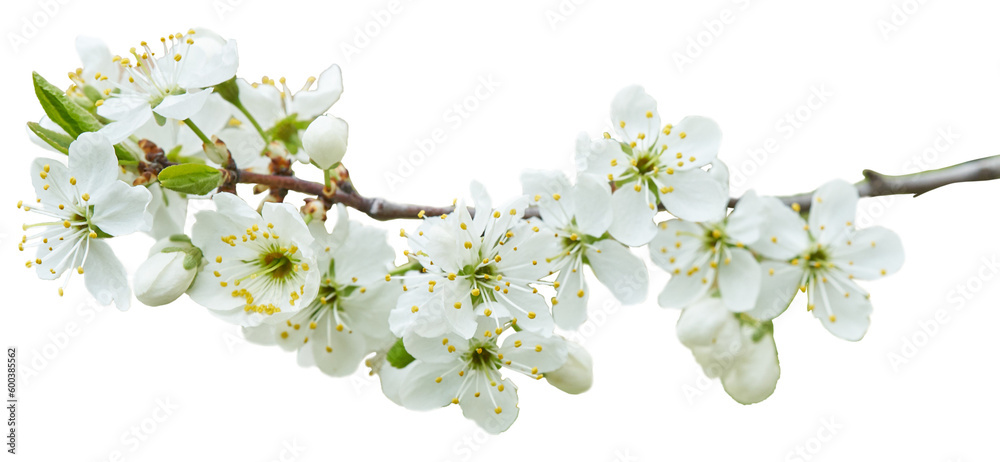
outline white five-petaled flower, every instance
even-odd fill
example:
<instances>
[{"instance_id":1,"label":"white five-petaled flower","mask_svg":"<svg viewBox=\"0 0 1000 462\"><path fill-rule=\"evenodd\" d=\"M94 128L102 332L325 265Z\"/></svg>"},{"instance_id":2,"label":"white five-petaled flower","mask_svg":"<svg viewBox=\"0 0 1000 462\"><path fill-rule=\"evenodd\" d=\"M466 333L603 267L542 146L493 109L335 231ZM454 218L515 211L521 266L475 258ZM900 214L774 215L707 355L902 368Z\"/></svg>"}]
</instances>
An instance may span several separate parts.
<instances>
[{"instance_id":1,"label":"white five-petaled flower","mask_svg":"<svg viewBox=\"0 0 1000 462\"><path fill-rule=\"evenodd\" d=\"M243 328L246 338L254 343L277 344L288 351L298 350L298 363L304 366L314 365L327 374L334 376L346 376L354 372L367 354L390 346L395 339L388 327L388 314L395 307L396 299L401 292L399 281L387 281L387 271L392 265L394 253L383 231L348 220L346 208L339 203L337 222L331 234L327 232L321 221L315 220L308 225L315 239L313 244L317 265L322 274L317 297L307 306L281 324Z\"/></svg>"},{"instance_id":2,"label":"white five-petaled flower","mask_svg":"<svg viewBox=\"0 0 1000 462\"><path fill-rule=\"evenodd\" d=\"M656 232L653 217L657 211L657 204L662 203L668 212L679 218L694 221L703 221L712 217L720 205L727 201L727 181L702 170L716 159L721 141L721 130L715 122L705 117L691 116L685 118L675 126L670 124L661 125L655 102L640 86L630 86L619 92L612 103L611 114L615 133L619 139L614 139L610 133L605 133L605 139L592 141L583 134L577 143L577 164L581 171L597 174L615 183L618 187L614 194L612 206L616 217L608 231L619 241L630 246L638 246L648 243Z\"/></svg>"},{"instance_id":3,"label":"white five-petaled flower","mask_svg":"<svg viewBox=\"0 0 1000 462\"><path fill-rule=\"evenodd\" d=\"M237 79L240 101L264 131L269 131L278 128L277 132L293 131L297 137L302 134L296 125L310 121L329 110L339 99L343 91L341 68L334 63L317 77L309 77L301 89L294 92L289 88L284 77L276 81L265 76L260 83L250 83L243 79ZM265 146L265 142L257 131L252 127L248 118L240 112L234 112L233 117L238 123L223 130L219 135L226 142L235 157L259 156ZM304 163L309 162L309 158L302 150L290 154L294 159ZM288 125L285 127L275 127L282 122ZM288 136L284 133L277 133L279 138ZM294 142L288 148L298 149Z\"/></svg>"},{"instance_id":4,"label":"white five-petaled flower","mask_svg":"<svg viewBox=\"0 0 1000 462\"><path fill-rule=\"evenodd\" d=\"M732 213L725 217L726 206L719 207L717 217L705 222L693 222L675 219L660 223L657 235L650 243L649 249L652 262L669 272L672 276L657 300L662 307L682 308L701 298L713 288L718 288L722 299L732 312L744 312L754 307L760 290L760 267L754 254L746 248L759 240L763 208L762 201L751 190L739 200Z\"/></svg>"},{"instance_id":5,"label":"white five-petaled flower","mask_svg":"<svg viewBox=\"0 0 1000 462\"><path fill-rule=\"evenodd\" d=\"M487 432L497 434L509 428L518 415L517 389L513 382L501 374L501 368L526 374L535 379L542 379L545 373L559 369L566 362L567 350L565 340L558 336L544 336L525 331L510 334L499 343L499 338L505 331L494 319L480 317L475 337L466 340L459 334L452 333L431 337L422 337L411 332L402 338L406 349L416 360L407 367L407 371L400 381L398 398L405 407L416 410L428 410L458 403L466 417L473 420Z\"/></svg>"},{"instance_id":6,"label":"white five-petaled flower","mask_svg":"<svg viewBox=\"0 0 1000 462\"><path fill-rule=\"evenodd\" d=\"M22 252L26 247L37 246L36 258L27 262L26 266L35 267L39 277L48 280L56 279L69 269L85 276L85 285L98 301L104 304L114 302L120 310L129 308L131 295L124 268L103 238L123 235L148 228L152 220L146 208L150 201L150 193L143 187L134 187L118 180L119 168L112 144L100 134L84 133L69 146L69 168L56 160L36 159L31 168L32 181L37 197L36 204L17 203L19 207L49 218L46 222L23 225L24 231L33 230L34 234L23 236L18 246ZM68 275L59 291L61 296L70 279Z\"/></svg>"},{"instance_id":7,"label":"white five-petaled flower","mask_svg":"<svg viewBox=\"0 0 1000 462\"><path fill-rule=\"evenodd\" d=\"M589 293L583 267L589 265L599 280L610 289L619 301L628 304L640 303L646 296L648 279L644 263L624 246L610 237L607 232L612 223L612 195L608 182L596 175L580 174L576 185L571 185L564 174L557 172L528 171L522 175L523 192L539 207L540 215L545 225L555 231L541 234L540 238L554 240L555 253L542 255L558 274L554 284L556 292L552 308L555 324L564 329L577 329L586 319Z\"/></svg>"},{"instance_id":8,"label":"white five-petaled flower","mask_svg":"<svg viewBox=\"0 0 1000 462\"><path fill-rule=\"evenodd\" d=\"M243 326L254 326L264 323L282 323L311 302L318 292L321 271L316 266L315 253L312 246L314 240L300 214L289 204L265 203L260 214L238 197L229 193L220 193L213 197L217 210L198 212L193 229L192 242L201 249L208 263L200 272L189 292L191 298L225 320Z\"/></svg>"},{"instance_id":9,"label":"white five-petaled flower","mask_svg":"<svg viewBox=\"0 0 1000 462\"><path fill-rule=\"evenodd\" d=\"M520 328L545 335L551 335L553 322L549 307L544 298L532 285L551 273L551 267L545 260L545 256L554 254L553 240L540 238L541 226L520 220L528 201L521 197L495 210L491 206L489 197L478 183L473 183L476 213L474 219L465 205L459 202L454 213L425 219L415 233L400 232L407 237L410 248L406 254L416 259L423 267L422 273L406 277L404 291L390 317L390 327L399 338L412 329L422 336L436 336L446 331L452 331L465 338L471 338L476 328L476 317L480 315L502 320L512 319Z\"/></svg>"},{"instance_id":10,"label":"white five-petaled flower","mask_svg":"<svg viewBox=\"0 0 1000 462\"><path fill-rule=\"evenodd\" d=\"M836 180L822 186L813 194L808 223L798 214L775 198L763 198L767 215L758 242L752 246L753 250L770 259L761 263L761 290L756 306L746 314L760 320L769 320L781 314L788 306L798 290L808 293L807 309L813 313L832 334L850 341L860 340L867 331L872 308L868 293L855 283L854 279L871 280L894 273L902 266L904 255L901 241L895 233L883 227L873 227L855 230L854 222L859 196L856 188L847 182Z\"/></svg>"},{"instance_id":11,"label":"white five-petaled flower","mask_svg":"<svg viewBox=\"0 0 1000 462\"><path fill-rule=\"evenodd\" d=\"M213 33L202 30L196 31L192 29L185 33L170 34L169 38L161 37L162 55L158 57L146 41L141 43L141 49L131 48L130 53L133 57L115 58L127 74L117 86L118 93L105 89L107 99L98 102L98 114L114 121L99 130L115 144L126 139L152 118L184 120L197 115L213 92L204 89L228 80L234 76L238 66L238 58L236 42L232 40L226 41Z\"/></svg>"},{"instance_id":12,"label":"white five-petaled flower","mask_svg":"<svg viewBox=\"0 0 1000 462\"><path fill-rule=\"evenodd\" d=\"M760 322L741 314L733 314L725 303L717 297L705 296L683 310L676 327L679 340L690 349L707 376L720 379L725 390L735 400L743 404L753 404L764 400L773 393L780 373L778 358L773 336L773 325L769 322Z\"/></svg>"}]
</instances>

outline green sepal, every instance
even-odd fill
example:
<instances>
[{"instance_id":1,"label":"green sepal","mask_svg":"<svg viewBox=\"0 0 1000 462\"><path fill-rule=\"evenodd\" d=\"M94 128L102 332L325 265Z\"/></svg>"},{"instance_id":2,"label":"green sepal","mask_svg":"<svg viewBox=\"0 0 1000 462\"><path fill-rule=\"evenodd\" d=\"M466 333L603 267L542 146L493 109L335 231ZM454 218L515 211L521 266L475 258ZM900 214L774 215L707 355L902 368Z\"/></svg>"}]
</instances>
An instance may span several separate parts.
<instances>
[{"instance_id":1,"label":"green sepal","mask_svg":"<svg viewBox=\"0 0 1000 462\"><path fill-rule=\"evenodd\" d=\"M386 359L389 363L392 366L399 369L404 368L416 359L406 351L402 338L399 338L386 354Z\"/></svg>"}]
</instances>

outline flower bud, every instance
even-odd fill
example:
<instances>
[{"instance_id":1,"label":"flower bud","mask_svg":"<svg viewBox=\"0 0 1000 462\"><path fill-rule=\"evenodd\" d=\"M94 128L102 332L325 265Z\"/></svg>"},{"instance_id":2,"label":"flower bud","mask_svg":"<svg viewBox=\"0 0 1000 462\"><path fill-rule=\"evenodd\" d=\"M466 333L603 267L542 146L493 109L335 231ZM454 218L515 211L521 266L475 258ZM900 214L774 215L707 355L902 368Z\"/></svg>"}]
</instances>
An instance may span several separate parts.
<instances>
[{"instance_id":1,"label":"flower bud","mask_svg":"<svg viewBox=\"0 0 1000 462\"><path fill-rule=\"evenodd\" d=\"M326 170L342 160L346 152L348 141L348 124L342 119L328 115L320 115L308 127L302 137L302 144L309 157L321 168Z\"/></svg>"},{"instance_id":2,"label":"flower bud","mask_svg":"<svg viewBox=\"0 0 1000 462\"><path fill-rule=\"evenodd\" d=\"M567 393L574 394L579 394L589 390L593 382L593 361L586 349L574 342L566 340L568 354L566 362L557 370L545 373L544 376L550 384Z\"/></svg>"},{"instance_id":3,"label":"flower bud","mask_svg":"<svg viewBox=\"0 0 1000 462\"><path fill-rule=\"evenodd\" d=\"M149 258L138 268L134 280L134 291L138 300L148 306L159 306L170 303L180 297L191 285L201 264L202 254L200 250L192 245L185 235L176 235L159 240L151 250Z\"/></svg>"}]
</instances>

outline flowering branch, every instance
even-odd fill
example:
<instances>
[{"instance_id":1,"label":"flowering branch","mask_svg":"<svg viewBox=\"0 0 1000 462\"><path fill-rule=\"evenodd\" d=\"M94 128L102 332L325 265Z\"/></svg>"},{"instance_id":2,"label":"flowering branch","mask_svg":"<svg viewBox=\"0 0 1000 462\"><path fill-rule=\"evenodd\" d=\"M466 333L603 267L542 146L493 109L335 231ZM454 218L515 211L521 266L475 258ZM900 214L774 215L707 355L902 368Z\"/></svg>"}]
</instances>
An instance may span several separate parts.
<instances>
[{"instance_id":1,"label":"flowering branch","mask_svg":"<svg viewBox=\"0 0 1000 462\"><path fill-rule=\"evenodd\" d=\"M861 197L873 197L893 195L911 195L915 197L949 184L1000 179L1000 155L973 160L934 170L923 171L904 175L887 175L868 169L863 171L864 179L854 184ZM270 186L328 198L335 203L341 203L364 213L376 220L415 219L424 216L437 216L454 211L454 206L433 206L399 203L378 197L364 197L351 187L339 182L332 194L325 193L323 184L300 179L296 177L260 174L240 169L237 182ZM787 205L798 204L802 211L809 211L813 191L778 198ZM537 207L530 207L525 210L525 218L537 217L539 213ZM739 198L730 198L728 207L734 207ZM660 211L665 210L661 204Z\"/></svg>"}]
</instances>

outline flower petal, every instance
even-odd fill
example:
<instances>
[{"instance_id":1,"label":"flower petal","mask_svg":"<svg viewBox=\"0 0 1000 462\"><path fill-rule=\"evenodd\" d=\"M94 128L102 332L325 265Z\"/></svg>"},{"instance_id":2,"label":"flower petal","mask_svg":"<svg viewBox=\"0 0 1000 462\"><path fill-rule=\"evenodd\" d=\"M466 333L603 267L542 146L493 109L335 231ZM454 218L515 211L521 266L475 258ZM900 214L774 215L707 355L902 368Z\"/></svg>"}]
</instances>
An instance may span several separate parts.
<instances>
[{"instance_id":1,"label":"flower petal","mask_svg":"<svg viewBox=\"0 0 1000 462\"><path fill-rule=\"evenodd\" d=\"M416 360L406 368L410 370L403 379L400 391L400 400L404 407L413 410L430 410L448 405L458 394L459 389L465 378L457 373L463 369L463 364L459 362L437 363L426 363Z\"/></svg>"},{"instance_id":2,"label":"flower petal","mask_svg":"<svg viewBox=\"0 0 1000 462\"><path fill-rule=\"evenodd\" d=\"M857 231L851 235L842 243L837 243L830 248L831 261L840 268L857 279L870 280L893 274L901 268L904 260L904 250L899 236L891 230L881 227L872 227Z\"/></svg>"},{"instance_id":3,"label":"flower petal","mask_svg":"<svg viewBox=\"0 0 1000 462\"><path fill-rule=\"evenodd\" d=\"M487 432L493 434L498 434L508 429L517 418L519 410L518 406L517 387L508 379L496 382L482 372L474 372L470 380L474 380L474 384L461 396L459 404L465 417L474 421Z\"/></svg>"},{"instance_id":4,"label":"flower petal","mask_svg":"<svg viewBox=\"0 0 1000 462\"><path fill-rule=\"evenodd\" d=\"M817 281L811 281L810 288L811 302L815 305L812 310L814 316L819 319L827 330L836 336L849 341L859 341L865 334L870 324L870 314L872 310L872 306L868 298L868 294L842 273L838 271L830 271L824 279Z\"/></svg>"},{"instance_id":5,"label":"flower petal","mask_svg":"<svg viewBox=\"0 0 1000 462\"><path fill-rule=\"evenodd\" d=\"M706 260L702 259L704 263L673 274L658 299L660 306L667 308L684 308L702 298L712 286L716 276L716 269L711 267Z\"/></svg>"},{"instance_id":6,"label":"flower petal","mask_svg":"<svg viewBox=\"0 0 1000 462\"><path fill-rule=\"evenodd\" d=\"M624 88L616 94L611 106L611 116L615 132L626 142L636 142L639 149L648 149L656 139L660 129L660 120L657 110L657 103L641 86L633 85Z\"/></svg>"},{"instance_id":7,"label":"flower petal","mask_svg":"<svg viewBox=\"0 0 1000 462\"><path fill-rule=\"evenodd\" d=\"M761 273L760 279L761 283L757 300L755 307L746 313L756 319L764 321L772 319L784 312L795 296L803 277L805 269L800 266L781 262L766 260L760 263Z\"/></svg>"},{"instance_id":8,"label":"flower petal","mask_svg":"<svg viewBox=\"0 0 1000 462\"><path fill-rule=\"evenodd\" d=\"M612 222L613 214L608 212L612 207L612 194L608 182L604 179L594 175L582 174L577 177L577 183L573 189L573 199L575 203L574 212L577 226L584 234L592 236L601 236L608 230Z\"/></svg>"},{"instance_id":9,"label":"flower petal","mask_svg":"<svg viewBox=\"0 0 1000 462\"><path fill-rule=\"evenodd\" d=\"M193 117L204 107L212 93L211 89L197 92L169 96L163 99L161 103L156 106L153 111L162 116L170 119L183 120Z\"/></svg>"},{"instance_id":10,"label":"flower petal","mask_svg":"<svg viewBox=\"0 0 1000 462\"><path fill-rule=\"evenodd\" d=\"M112 144L102 135L95 133L82 133L69 147L69 174L76 179L76 189L80 195L86 193L96 198L105 188L118 181L119 168Z\"/></svg>"},{"instance_id":11,"label":"flower petal","mask_svg":"<svg viewBox=\"0 0 1000 462\"><path fill-rule=\"evenodd\" d=\"M503 355L503 360L504 367L524 373L530 376L537 376L537 374L556 370L564 365L569 351L566 340L558 336L551 336L547 337L529 332L522 331L513 334L505 339L499 353Z\"/></svg>"},{"instance_id":12,"label":"flower petal","mask_svg":"<svg viewBox=\"0 0 1000 462\"><path fill-rule=\"evenodd\" d=\"M766 214L759 234L760 238L755 243L745 242L754 251L770 259L787 261L805 252L810 246L809 234L806 230L806 222L795 212L775 197L762 197L761 199Z\"/></svg>"},{"instance_id":13,"label":"flower petal","mask_svg":"<svg viewBox=\"0 0 1000 462\"><path fill-rule=\"evenodd\" d=\"M660 173L656 180L661 190L660 200L669 213L681 219L698 222L709 222L721 220L724 216L728 199L728 184L723 183L706 171L699 169L693 169L684 171L676 170L670 173L670 169ZM667 188L669 192L663 193L663 188Z\"/></svg>"},{"instance_id":14,"label":"flower petal","mask_svg":"<svg viewBox=\"0 0 1000 462\"><path fill-rule=\"evenodd\" d=\"M341 69L338 65L334 64L321 73L317 81L317 88L313 90L298 91L292 98L292 103L290 113L297 113L300 120L309 120L325 112L338 101L343 91L343 85Z\"/></svg>"},{"instance_id":15,"label":"flower petal","mask_svg":"<svg viewBox=\"0 0 1000 462\"><path fill-rule=\"evenodd\" d=\"M738 312L746 311L755 307L761 286L761 270L756 258L747 250L739 248L727 248L728 260L724 260L718 269L718 284L722 300L731 311Z\"/></svg>"},{"instance_id":16,"label":"flower petal","mask_svg":"<svg viewBox=\"0 0 1000 462\"><path fill-rule=\"evenodd\" d=\"M570 193L572 187L564 174L557 171L526 170L521 176L523 194L530 198L531 203L537 205L542 219L550 226L557 229L567 228L573 218L575 210L574 203L574 198Z\"/></svg>"},{"instance_id":17,"label":"flower petal","mask_svg":"<svg viewBox=\"0 0 1000 462\"><path fill-rule=\"evenodd\" d=\"M555 324L562 329L575 330L587 320L587 303L589 299L589 294L585 277L582 273L582 264L575 272L572 263L561 268L556 280L559 284L553 304L552 311Z\"/></svg>"},{"instance_id":18,"label":"flower petal","mask_svg":"<svg viewBox=\"0 0 1000 462\"><path fill-rule=\"evenodd\" d=\"M100 195L92 198L90 202L94 207L94 213L91 218L91 222L103 231L113 236L118 236L151 229L153 217L146 209L151 200L151 193L147 188L140 186L130 186L121 181L117 181L104 188Z\"/></svg>"},{"instance_id":19,"label":"flower petal","mask_svg":"<svg viewBox=\"0 0 1000 462\"><path fill-rule=\"evenodd\" d=\"M655 236L657 227L652 220L656 213L655 201L648 187L640 187L639 191L634 190L636 185L630 183L623 186L612 194L612 205L613 221L608 230L614 238L625 245L634 246L640 246L646 244Z\"/></svg>"},{"instance_id":20,"label":"flower petal","mask_svg":"<svg viewBox=\"0 0 1000 462\"><path fill-rule=\"evenodd\" d=\"M124 311L129 308L131 300L131 294L125 269L108 244L98 239L89 239L90 248L86 259L83 265L84 269L85 286L98 302L104 305L114 302L119 310Z\"/></svg>"},{"instance_id":21,"label":"flower petal","mask_svg":"<svg viewBox=\"0 0 1000 462\"><path fill-rule=\"evenodd\" d=\"M820 244L828 245L842 238L848 233L853 230L859 195L857 190L853 185L842 180L834 180L823 185L813 194L812 205L809 216L809 223L810 231Z\"/></svg>"},{"instance_id":22,"label":"flower petal","mask_svg":"<svg viewBox=\"0 0 1000 462\"><path fill-rule=\"evenodd\" d=\"M657 234L650 243L649 248L651 261L661 268L672 274L677 270L686 270L693 264L696 259L703 255L701 251L703 246L702 237L707 231L700 224L676 219L659 223Z\"/></svg>"},{"instance_id":23,"label":"flower petal","mask_svg":"<svg viewBox=\"0 0 1000 462\"><path fill-rule=\"evenodd\" d=\"M603 139L593 140L585 133L581 133L577 138L575 162L578 172L592 174L604 178L609 176L618 177L630 166L628 157L617 140L609 139Z\"/></svg>"},{"instance_id":24,"label":"flower petal","mask_svg":"<svg viewBox=\"0 0 1000 462\"><path fill-rule=\"evenodd\" d=\"M585 255L593 272L599 281L609 289L620 302L627 305L639 303L645 300L648 290L648 272L642 260L636 256L626 247L610 239L603 239L594 243L585 251Z\"/></svg>"},{"instance_id":25,"label":"flower petal","mask_svg":"<svg viewBox=\"0 0 1000 462\"><path fill-rule=\"evenodd\" d=\"M697 169L712 162L716 159L721 143L722 133L720 128L716 122L710 118L699 116L687 116L670 130L670 135L660 137L659 144L667 146L667 150L664 154L664 158L674 159L676 153L676 162L669 165L679 171Z\"/></svg>"},{"instance_id":26,"label":"flower petal","mask_svg":"<svg viewBox=\"0 0 1000 462\"><path fill-rule=\"evenodd\" d=\"M737 202L733 210L726 219L726 226L725 231L727 236L733 241L748 244L756 242L760 236L760 229L763 224L765 211L764 204L755 191L751 190L743 195Z\"/></svg>"}]
</instances>

